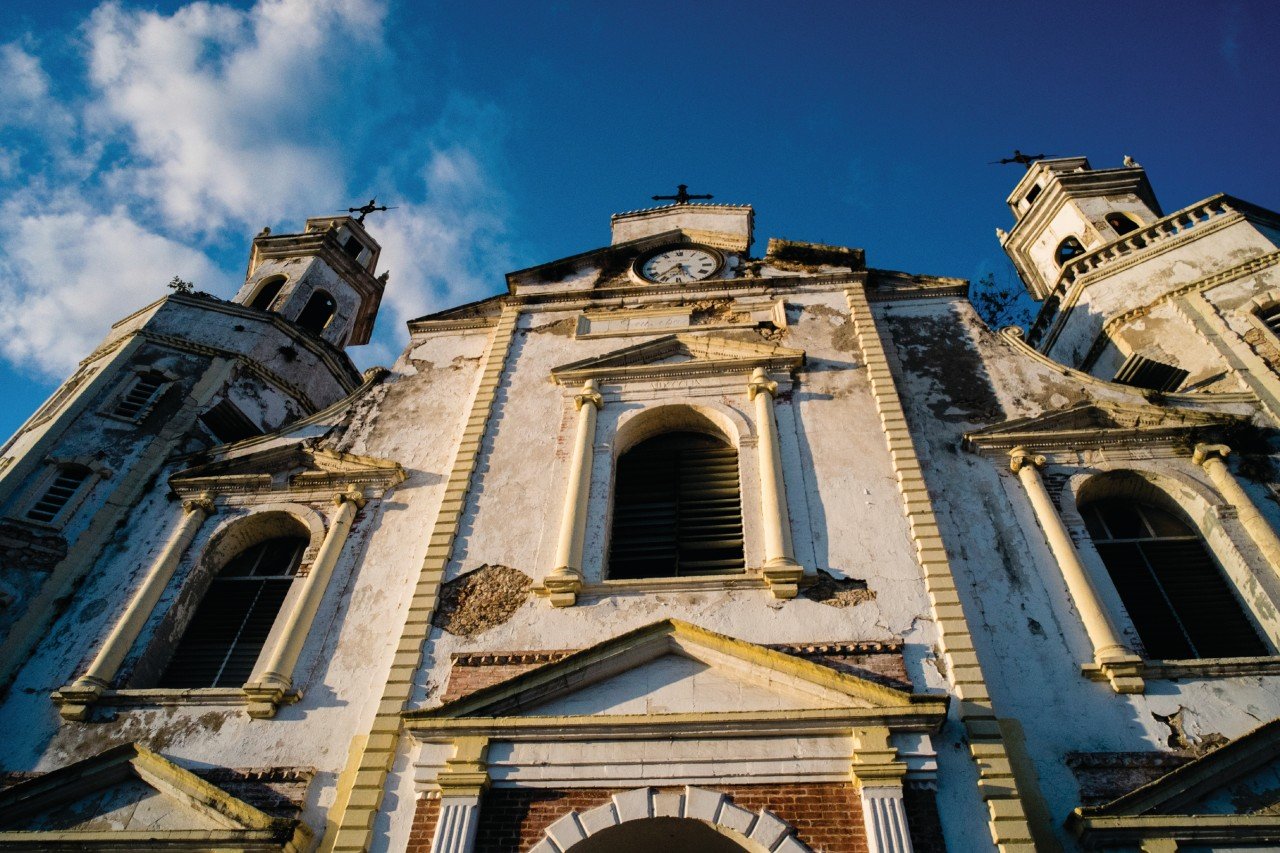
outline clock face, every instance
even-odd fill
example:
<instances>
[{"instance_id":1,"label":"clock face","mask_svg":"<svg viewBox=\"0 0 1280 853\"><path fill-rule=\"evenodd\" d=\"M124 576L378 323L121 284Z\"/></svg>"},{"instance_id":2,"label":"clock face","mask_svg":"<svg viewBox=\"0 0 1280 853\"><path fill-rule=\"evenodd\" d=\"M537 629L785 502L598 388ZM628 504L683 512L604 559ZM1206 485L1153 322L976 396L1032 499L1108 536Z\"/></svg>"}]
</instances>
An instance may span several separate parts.
<instances>
[{"instance_id":1,"label":"clock face","mask_svg":"<svg viewBox=\"0 0 1280 853\"><path fill-rule=\"evenodd\" d=\"M662 250L643 259L638 268L639 274L644 278L655 283L672 284L689 283L706 279L718 272L722 264L722 258L716 253L707 249L691 246L684 246L676 248Z\"/></svg>"}]
</instances>

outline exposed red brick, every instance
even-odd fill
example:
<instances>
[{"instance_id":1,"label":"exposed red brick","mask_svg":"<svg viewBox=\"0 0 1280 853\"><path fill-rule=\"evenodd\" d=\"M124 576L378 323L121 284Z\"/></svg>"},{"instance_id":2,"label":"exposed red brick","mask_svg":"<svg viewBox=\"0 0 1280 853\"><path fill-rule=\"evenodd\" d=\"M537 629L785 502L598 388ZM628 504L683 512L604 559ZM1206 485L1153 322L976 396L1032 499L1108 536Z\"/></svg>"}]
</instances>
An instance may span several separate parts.
<instances>
[{"instance_id":1,"label":"exposed red brick","mask_svg":"<svg viewBox=\"0 0 1280 853\"><path fill-rule=\"evenodd\" d=\"M751 811L768 810L792 826L798 838L815 850L825 853L866 853L867 848L858 795L853 785L848 783L787 784L715 786L738 805ZM483 799L476 848L477 853L514 853L526 850L538 842L549 825L570 810L584 811L605 802L614 794L631 788L536 789L532 788L498 788L488 791ZM429 845L436 812L420 804L414 831Z\"/></svg>"}]
</instances>

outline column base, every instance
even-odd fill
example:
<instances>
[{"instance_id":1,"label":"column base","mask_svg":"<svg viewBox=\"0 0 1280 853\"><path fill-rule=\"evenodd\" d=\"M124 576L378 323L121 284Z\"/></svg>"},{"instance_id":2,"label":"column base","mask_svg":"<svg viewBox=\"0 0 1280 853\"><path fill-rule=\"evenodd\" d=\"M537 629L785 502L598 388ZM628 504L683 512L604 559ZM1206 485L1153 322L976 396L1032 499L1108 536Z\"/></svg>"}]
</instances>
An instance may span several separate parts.
<instances>
[{"instance_id":1,"label":"column base","mask_svg":"<svg viewBox=\"0 0 1280 853\"><path fill-rule=\"evenodd\" d=\"M803 567L793 562L780 560L773 564L766 564L762 569L761 573L774 597L778 599L794 599L798 594L800 581L803 577L804 573Z\"/></svg>"},{"instance_id":2,"label":"column base","mask_svg":"<svg viewBox=\"0 0 1280 853\"><path fill-rule=\"evenodd\" d=\"M575 570L565 567L554 569L543 581L544 594L548 599L551 606L559 608L575 606L578 595L583 585L583 580L581 574Z\"/></svg>"},{"instance_id":3,"label":"column base","mask_svg":"<svg viewBox=\"0 0 1280 853\"><path fill-rule=\"evenodd\" d=\"M93 706L98 701L109 685L100 679L90 676L83 676L70 685L65 686L54 693L52 699L59 707L59 712L62 718L69 721L83 721L87 719Z\"/></svg>"},{"instance_id":4,"label":"column base","mask_svg":"<svg viewBox=\"0 0 1280 853\"><path fill-rule=\"evenodd\" d=\"M280 706L284 704L293 704L301 698L301 692L291 690L291 679L283 678L273 673L267 673L259 681L247 683L242 688L247 700L247 712L250 717L256 719L270 719L276 715Z\"/></svg>"},{"instance_id":5,"label":"column base","mask_svg":"<svg viewBox=\"0 0 1280 853\"><path fill-rule=\"evenodd\" d=\"M1125 694L1141 694L1145 692L1145 681L1143 677L1144 661L1136 655L1125 653L1099 657L1093 664L1085 664L1082 668L1083 673L1093 681L1107 681L1116 693Z\"/></svg>"}]
</instances>

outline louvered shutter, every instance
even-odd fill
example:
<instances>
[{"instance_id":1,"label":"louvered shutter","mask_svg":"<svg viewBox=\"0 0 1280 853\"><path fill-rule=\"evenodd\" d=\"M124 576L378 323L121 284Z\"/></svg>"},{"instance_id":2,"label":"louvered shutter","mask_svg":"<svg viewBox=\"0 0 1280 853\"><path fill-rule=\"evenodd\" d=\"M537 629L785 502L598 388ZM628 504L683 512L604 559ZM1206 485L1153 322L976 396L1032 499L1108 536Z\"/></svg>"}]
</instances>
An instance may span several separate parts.
<instances>
[{"instance_id":1,"label":"louvered shutter","mask_svg":"<svg viewBox=\"0 0 1280 853\"><path fill-rule=\"evenodd\" d=\"M1127 500L1110 499L1090 504L1084 511L1090 534L1144 646L1147 658L1175 659L1262 656L1269 653L1223 573L1196 532L1169 512Z\"/></svg>"},{"instance_id":2,"label":"louvered shutter","mask_svg":"<svg viewBox=\"0 0 1280 853\"><path fill-rule=\"evenodd\" d=\"M76 465L68 465L59 470L53 481L39 500L34 503L26 513L27 518L42 522L51 522L67 504L88 478L91 472L87 467Z\"/></svg>"},{"instance_id":3,"label":"louvered shutter","mask_svg":"<svg viewBox=\"0 0 1280 853\"><path fill-rule=\"evenodd\" d=\"M609 570L609 578L667 577L733 573L744 571L742 522L736 449L702 433L672 433L646 441L624 454L618 464Z\"/></svg>"},{"instance_id":4,"label":"louvered shutter","mask_svg":"<svg viewBox=\"0 0 1280 853\"><path fill-rule=\"evenodd\" d=\"M213 687L238 687L248 681L291 585L306 540L294 537L282 537L255 545L233 558L211 583L174 652L160 682L161 687L184 688Z\"/></svg>"}]
</instances>

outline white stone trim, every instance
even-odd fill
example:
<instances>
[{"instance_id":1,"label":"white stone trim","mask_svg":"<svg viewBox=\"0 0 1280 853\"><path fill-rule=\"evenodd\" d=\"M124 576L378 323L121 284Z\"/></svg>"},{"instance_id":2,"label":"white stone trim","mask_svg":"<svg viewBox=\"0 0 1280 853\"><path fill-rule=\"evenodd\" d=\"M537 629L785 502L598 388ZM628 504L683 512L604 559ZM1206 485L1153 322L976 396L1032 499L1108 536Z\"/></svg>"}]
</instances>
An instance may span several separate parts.
<instances>
[{"instance_id":1,"label":"white stone trim","mask_svg":"<svg viewBox=\"0 0 1280 853\"><path fill-rule=\"evenodd\" d=\"M478 819L480 804L480 795L446 795L441 798L440 810L431 849L432 853L469 853L473 849L478 827Z\"/></svg>"},{"instance_id":2,"label":"white stone trim","mask_svg":"<svg viewBox=\"0 0 1280 853\"><path fill-rule=\"evenodd\" d=\"M616 794L606 803L582 813L571 810L548 827L542 840L531 849L529 853L565 853L574 845L597 833L631 821L660 817L673 817L702 821L754 853L810 853L810 848L794 837L794 828L764 808L755 814L734 804L730 796L713 790L687 786L683 792L640 788ZM909 838L905 848L883 848L911 853ZM905 817L901 825L905 832Z\"/></svg>"},{"instance_id":3,"label":"white stone trim","mask_svg":"<svg viewBox=\"0 0 1280 853\"><path fill-rule=\"evenodd\" d=\"M907 823L903 798L903 789L901 785L870 786L859 786L869 853L912 853L913 849Z\"/></svg>"}]
</instances>

